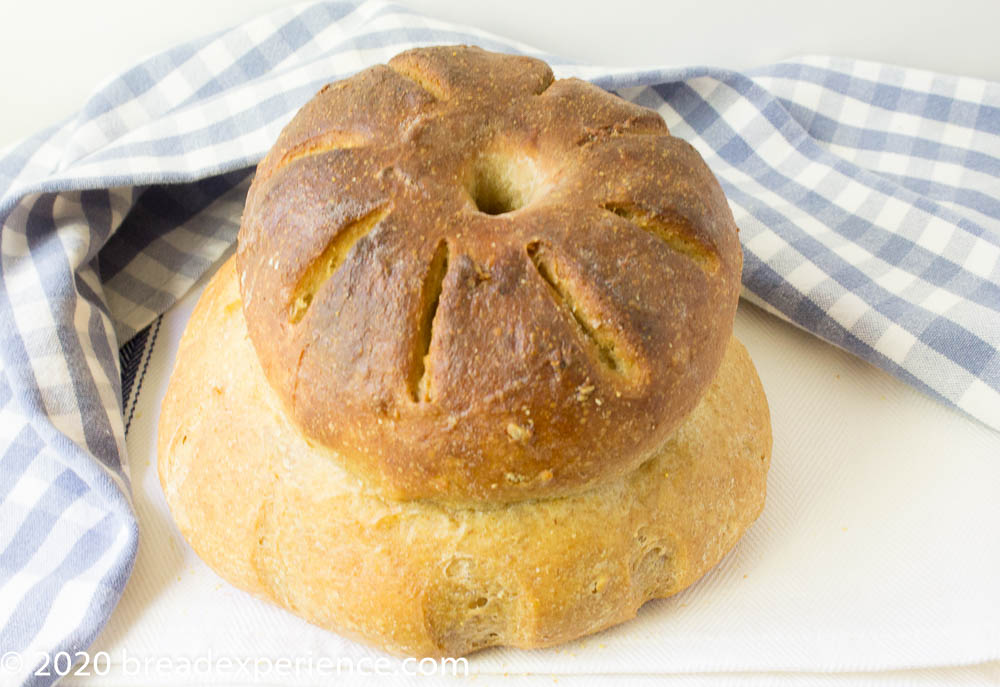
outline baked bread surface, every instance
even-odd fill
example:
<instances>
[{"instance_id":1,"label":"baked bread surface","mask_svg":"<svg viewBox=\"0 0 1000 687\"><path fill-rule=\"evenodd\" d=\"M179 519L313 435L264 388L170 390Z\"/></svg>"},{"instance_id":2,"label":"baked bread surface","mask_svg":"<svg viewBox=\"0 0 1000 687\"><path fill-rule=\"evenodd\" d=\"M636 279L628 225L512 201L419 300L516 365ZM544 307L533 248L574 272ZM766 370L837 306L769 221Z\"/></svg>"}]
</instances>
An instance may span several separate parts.
<instances>
[{"instance_id":1,"label":"baked bread surface","mask_svg":"<svg viewBox=\"0 0 1000 687\"><path fill-rule=\"evenodd\" d=\"M692 146L670 135L660 116L577 79L556 80L542 61L458 46L414 50L323 89L290 123L259 168L244 213L237 258L246 323L265 376L296 425L314 442L335 451L341 463L391 497L468 504L509 502L582 492L631 472L657 452L709 387L729 344L740 281L741 253L731 213L717 181Z\"/></svg>"},{"instance_id":2,"label":"baked bread surface","mask_svg":"<svg viewBox=\"0 0 1000 687\"><path fill-rule=\"evenodd\" d=\"M267 380L247 332L234 259L228 260L210 281L187 326L162 408L159 430L159 475L169 506L183 535L206 562L232 584L282 606L324 628L370 641L392 652L421 656L459 655L491 645L548 647L631 618L645 601L671 595L691 584L722 558L762 509L771 442L768 408L757 374L743 346L733 338L727 340L723 361L698 403L662 445L638 467L569 496L470 507L442 502L395 500L344 467L339 453L307 439L285 411L284 401ZM594 460L606 458L597 438L589 442ZM582 426L583 442L591 438L589 426Z\"/></svg>"}]
</instances>

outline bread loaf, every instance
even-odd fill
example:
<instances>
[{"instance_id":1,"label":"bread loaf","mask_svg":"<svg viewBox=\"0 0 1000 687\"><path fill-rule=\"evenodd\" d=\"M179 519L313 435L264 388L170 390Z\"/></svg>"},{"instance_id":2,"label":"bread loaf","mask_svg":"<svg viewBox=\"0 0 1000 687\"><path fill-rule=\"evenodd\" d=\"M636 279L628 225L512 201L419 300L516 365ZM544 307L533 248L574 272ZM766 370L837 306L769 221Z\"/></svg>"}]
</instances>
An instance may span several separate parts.
<instances>
[{"instance_id":1,"label":"bread loaf","mask_svg":"<svg viewBox=\"0 0 1000 687\"><path fill-rule=\"evenodd\" d=\"M555 80L548 66L537 60L454 46L413 50L321 90L288 125L257 170L243 217L237 254L215 274L187 327L161 414L159 448L161 481L180 530L199 554L228 581L330 629L411 655L458 655L492 645L549 646L623 621L648 599L671 595L696 580L728 551L762 509L771 441L767 404L752 364L732 333L742 259L733 218L718 183L693 147L670 135L660 116L576 79Z\"/></svg>"}]
</instances>

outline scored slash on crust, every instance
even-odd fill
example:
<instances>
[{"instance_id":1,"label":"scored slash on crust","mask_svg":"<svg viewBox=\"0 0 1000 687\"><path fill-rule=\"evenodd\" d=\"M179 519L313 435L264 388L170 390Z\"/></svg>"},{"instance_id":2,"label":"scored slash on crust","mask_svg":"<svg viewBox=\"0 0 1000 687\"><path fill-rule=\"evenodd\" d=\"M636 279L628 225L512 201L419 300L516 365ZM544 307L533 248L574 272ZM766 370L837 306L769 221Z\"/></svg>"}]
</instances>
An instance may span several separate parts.
<instances>
[{"instance_id":1,"label":"scored slash on crust","mask_svg":"<svg viewBox=\"0 0 1000 687\"><path fill-rule=\"evenodd\" d=\"M310 138L286 151L276 163L270 165L266 160L258 169L256 183L260 183L274 175L289 165L303 158L341 150L353 149L363 147L370 142L368 137L356 132L337 130L331 130Z\"/></svg>"},{"instance_id":2,"label":"scored slash on crust","mask_svg":"<svg viewBox=\"0 0 1000 687\"><path fill-rule=\"evenodd\" d=\"M397 58L387 63L387 66L400 76L413 82L437 100L443 100L447 99L447 94L440 84L435 81L416 65Z\"/></svg>"},{"instance_id":3,"label":"scored slash on crust","mask_svg":"<svg viewBox=\"0 0 1000 687\"><path fill-rule=\"evenodd\" d=\"M304 317L316 294L322 287L338 270L355 244L379 225L391 210L389 203L379 206L360 217L344 225L331 240L323 251L309 266L300 279L293 293L289 316L289 321L293 324L298 323Z\"/></svg>"},{"instance_id":4,"label":"scored slash on crust","mask_svg":"<svg viewBox=\"0 0 1000 687\"><path fill-rule=\"evenodd\" d=\"M670 221L634 203L625 202L621 203L609 202L602 204L602 208L622 218L663 241L674 251L691 259L705 272L709 274L715 273L719 266L719 259L713 250L690 235L686 221L681 220Z\"/></svg>"},{"instance_id":5,"label":"scored slash on crust","mask_svg":"<svg viewBox=\"0 0 1000 687\"><path fill-rule=\"evenodd\" d=\"M284 154L279 163L276 170L300 158L343 149L349 149L361 147L368 143L368 138L356 132L332 130L309 139L303 143L298 145Z\"/></svg>"},{"instance_id":6,"label":"scored slash on crust","mask_svg":"<svg viewBox=\"0 0 1000 687\"><path fill-rule=\"evenodd\" d=\"M416 338L408 379L408 385L412 400L419 402L428 402L432 400L429 374L427 370L427 362L433 337L433 327L443 287L443 283L448 271L449 255L449 244L443 240L438 243L424 279L421 292L421 317L418 323Z\"/></svg>"},{"instance_id":7,"label":"scored slash on crust","mask_svg":"<svg viewBox=\"0 0 1000 687\"><path fill-rule=\"evenodd\" d=\"M540 241L533 241L527 245L526 251L537 272L546 284L551 295L558 305L568 311L578 326L581 333L595 352L600 363L612 372L625 377L631 377L636 367L634 362L625 352L625 348L602 325L600 319L588 311L582 299L577 297L570 282L560 277L558 264L550 253L548 247Z\"/></svg>"}]
</instances>

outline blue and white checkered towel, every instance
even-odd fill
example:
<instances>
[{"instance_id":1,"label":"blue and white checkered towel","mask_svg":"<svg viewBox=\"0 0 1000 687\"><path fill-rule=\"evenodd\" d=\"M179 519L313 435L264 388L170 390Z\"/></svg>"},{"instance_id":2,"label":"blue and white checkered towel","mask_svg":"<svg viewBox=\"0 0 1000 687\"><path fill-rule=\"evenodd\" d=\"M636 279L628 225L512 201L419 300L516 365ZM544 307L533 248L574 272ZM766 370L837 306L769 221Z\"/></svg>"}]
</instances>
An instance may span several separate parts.
<instances>
[{"instance_id":1,"label":"blue and white checkered towel","mask_svg":"<svg viewBox=\"0 0 1000 687\"><path fill-rule=\"evenodd\" d=\"M72 652L86 648L107 619L122 591L135 558L138 531L130 500L118 349L189 289L235 239L242 203L256 163L297 108L323 85L415 45L473 42L486 48L534 55L550 61L558 76L579 75L662 113L672 131L695 144L721 181L742 231L745 296L991 426L1000 430L1000 84L863 62L814 56L742 73L711 69L614 70L575 64L479 31L443 24L391 4L324 2L280 10L229 31L184 45L147 60L105 84L75 117L0 153L0 332L0 653ZM26 664L0 680L44 684Z\"/></svg>"}]
</instances>

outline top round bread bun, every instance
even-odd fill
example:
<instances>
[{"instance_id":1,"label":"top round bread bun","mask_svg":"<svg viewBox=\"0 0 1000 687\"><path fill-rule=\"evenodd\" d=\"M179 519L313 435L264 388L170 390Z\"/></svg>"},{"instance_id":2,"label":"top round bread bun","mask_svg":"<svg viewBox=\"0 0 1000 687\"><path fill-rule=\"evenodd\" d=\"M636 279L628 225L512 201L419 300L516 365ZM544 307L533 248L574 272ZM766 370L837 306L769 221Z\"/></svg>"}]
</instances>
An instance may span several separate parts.
<instances>
[{"instance_id":1,"label":"top round bread bun","mask_svg":"<svg viewBox=\"0 0 1000 687\"><path fill-rule=\"evenodd\" d=\"M635 468L659 448L698 401L716 373L729 341L739 290L742 257L733 218L718 182L693 147L670 135L661 116L577 79L554 80L550 68L539 60L456 46L412 50L322 89L291 121L257 170L241 224L237 261L245 319L263 370L298 426L311 441L389 497L473 503L514 501L572 493Z\"/></svg>"}]
</instances>

